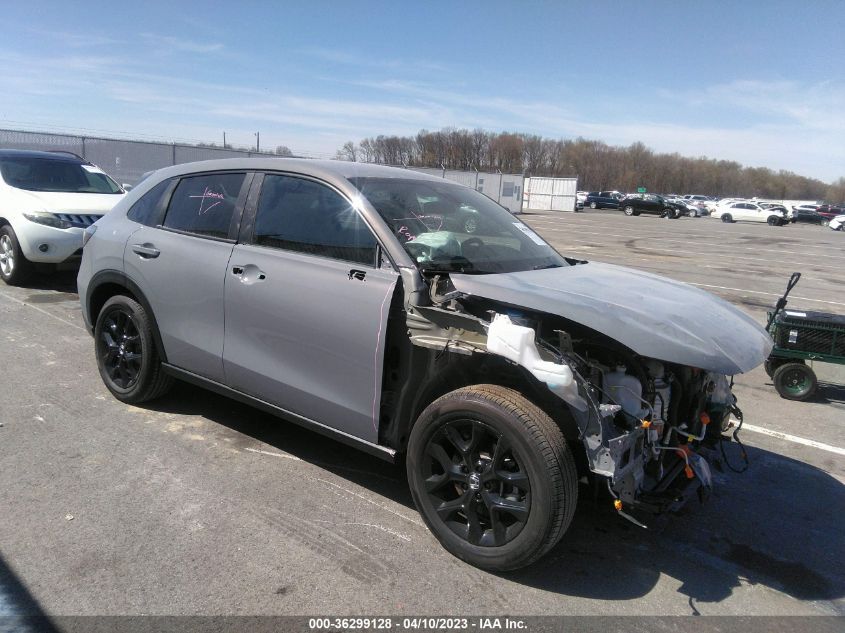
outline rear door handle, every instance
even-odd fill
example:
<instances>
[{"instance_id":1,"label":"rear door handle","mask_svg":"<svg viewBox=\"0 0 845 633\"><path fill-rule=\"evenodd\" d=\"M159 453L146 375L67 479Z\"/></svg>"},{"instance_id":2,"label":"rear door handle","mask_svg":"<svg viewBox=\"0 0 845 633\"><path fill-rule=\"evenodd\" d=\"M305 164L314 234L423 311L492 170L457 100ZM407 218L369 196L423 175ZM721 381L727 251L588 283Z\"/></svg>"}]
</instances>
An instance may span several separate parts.
<instances>
[{"instance_id":1,"label":"rear door handle","mask_svg":"<svg viewBox=\"0 0 845 633\"><path fill-rule=\"evenodd\" d=\"M136 244L132 245L132 250L142 258L147 259L157 258L160 254L160 251L151 244L147 243L143 244Z\"/></svg>"},{"instance_id":2,"label":"rear door handle","mask_svg":"<svg viewBox=\"0 0 845 633\"><path fill-rule=\"evenodd\" d=\"M356 279L360 281L364 281L366 276L366 271L361 270L357 269L351 269L348 273L348 279L353 280L351 279Z\"/></svg>"}]
</instances>

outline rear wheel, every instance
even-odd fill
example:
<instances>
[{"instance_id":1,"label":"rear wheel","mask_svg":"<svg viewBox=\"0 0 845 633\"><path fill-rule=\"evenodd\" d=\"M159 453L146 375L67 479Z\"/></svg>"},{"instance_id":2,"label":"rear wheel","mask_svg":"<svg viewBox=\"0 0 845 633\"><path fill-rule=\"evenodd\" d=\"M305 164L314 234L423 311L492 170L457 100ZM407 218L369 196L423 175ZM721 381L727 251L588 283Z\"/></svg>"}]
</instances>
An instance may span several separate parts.
<instances>
[{"instance_id":1,"label":"rear wheel","mask_svg":"<svg viewBox=\"0 0 845 633\"><path fill-rule=\"evenodd\" d=\"M599 208L598 207L597 203L593 201L593 202L590 203L590 208L595 210L595 209Z\"/></svg>"},{"instance_id":2,"label":"rear wheel","mask_svg":"<svg viewBox=\"0 0 845 633\"><path fill-rule=\"evenodd\" d=\"M801 363L789 362L782 365L775 370L773 377L773 383L780 396L789 400L804 401L812 398L817 389L817 377L811 368Z\"/></svg>"},{"instance_id":3,"label":"rear wheel","mask_svg":"<svg viewBox=\"0 0 845 633\"><path fill-rule=\"evenodd\" d=\"M15 233L11 226L5 225L0 228L0 278L9 285L18 285L24 283L31 275L33 271L33 265L23 254Z\"/></svg>"},{"instance_id":4,"label":"rear wheel","mask_svg":"<svg viewBox=\"0 0 845 633\"><path fill-rule=\"evenodd\" d=\"M449 552L468 563L488 570L505 571L526 566L548 551L562 536L571 521L577 499L577 476L574 462L560 429L547 414L514 390L492 385L478 385L460 389L443 396L425 409L412 429L408 447L407 466L409 484L417 508L434 535Z\"/></svg>"},{"instance_id":5,"label":"rear wheel","mask_svg":"<svg viewBox=\"0 0 845 633\"><path fill-rule=\"evenodd\" d=\"M729 214L723 214L721 217L721 221L725 223L732 223L733 219L731 215Z\"/></svg>"},{"instance_id":6,"label":"rear wheel","mask_svg":"<svg viewBox=\"0 0 845 633\"><path fill-rule=\"evenodd\" d=\"M634 214L634 208L631 206L627 206L624 208L624 212L626 216L633 216Z\"/></svg>"},{"instance_id":7,"label":"rear wheel","mask_svg":"<svg viewBox=\"0 0 845 633\"><path fill-rule=\"evenodd\" d=\"M768 376L772 378L776 370L781 366L788 363L793 363L804 364L803 360L790 359L773 357L768 357L764 363L764 368Z\"/></svg>"},{"instance_id":8,"label":"rear wheel","mask_svg":"<svg viewBox=\"0 0 845 633\"><path fill-rule=\"evenodd\" d=\"M173 379L164 372L154 342L150 318L139 303L128 297L119 295L111 298L105 303L97 318L94 331L96 358L102 381L116 398L127 403L140 403L162 396L172 385Z\"/></svg>"}]
</instances>

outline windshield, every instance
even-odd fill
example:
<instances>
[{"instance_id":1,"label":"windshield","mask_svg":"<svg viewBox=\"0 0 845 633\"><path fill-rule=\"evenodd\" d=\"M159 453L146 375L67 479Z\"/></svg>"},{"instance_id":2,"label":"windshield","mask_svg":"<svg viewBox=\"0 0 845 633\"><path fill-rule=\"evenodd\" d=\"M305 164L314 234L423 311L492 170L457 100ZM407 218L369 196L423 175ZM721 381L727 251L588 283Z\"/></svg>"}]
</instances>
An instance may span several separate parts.
<instances>
[{"instance_id":1,"label":"windshield","mask_svg":"<svg viewBox=\"0 0 845 633\"><path fill-rule=\"evenodd\" d=\"M484 195L470 188L448 182L387 178L351 178L352 182L379 213L422 271L457 272L479 274L512 272L569 265L566 260L532 230L503 208Z\"/></svg>"},{"instance_id":2,"label":"windshield","mask_svg":"<svg viewBox=\"0 0 845 633\"><path fill-rule=\"evenodd\" d=\"M107 175L100 169L92 165L76 163L71 161L29 157L0 158L0 172L4 181L12 187L33 191L108 194L118 194L123 193L122 189Z\"/></svg>"}]
</instances>

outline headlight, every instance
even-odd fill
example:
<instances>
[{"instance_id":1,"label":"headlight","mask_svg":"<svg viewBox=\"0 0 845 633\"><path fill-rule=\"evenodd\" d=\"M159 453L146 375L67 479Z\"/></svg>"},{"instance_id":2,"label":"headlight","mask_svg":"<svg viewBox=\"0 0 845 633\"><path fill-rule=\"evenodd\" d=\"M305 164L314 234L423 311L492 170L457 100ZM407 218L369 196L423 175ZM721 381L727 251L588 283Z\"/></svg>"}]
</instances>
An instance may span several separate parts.
<instances>
[{"instance_id":1,"label":"headlight","mask_svg":"<svg viewBox=\"0 0 845 633\"><path fill-rule=\"evenodd\" d=\"M41 212L37 212L35 213L24 213L23 216L27 219L33 222L54 228L62 229L66 229L72 226L68 221L61 220L51 213Z\"/></svg>"}]
</instances>

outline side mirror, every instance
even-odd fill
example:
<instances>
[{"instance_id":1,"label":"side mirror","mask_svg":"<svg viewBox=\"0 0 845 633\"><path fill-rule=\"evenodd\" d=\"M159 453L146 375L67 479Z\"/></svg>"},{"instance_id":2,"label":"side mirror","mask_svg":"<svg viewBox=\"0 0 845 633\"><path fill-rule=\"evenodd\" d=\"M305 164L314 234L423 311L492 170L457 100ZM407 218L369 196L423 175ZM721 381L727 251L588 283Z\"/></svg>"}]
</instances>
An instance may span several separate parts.
<instances>
[{"instance_id":1,"label":"side mirror","mask_svg":"<svg viewBox=\"0 0 845 633\"><path fill-rule=\"evenodd\" d=\"M132 185L127 183L123 183L121 186L126 192L130 191L133 187Z\"/></svg>"}]
</instances>

